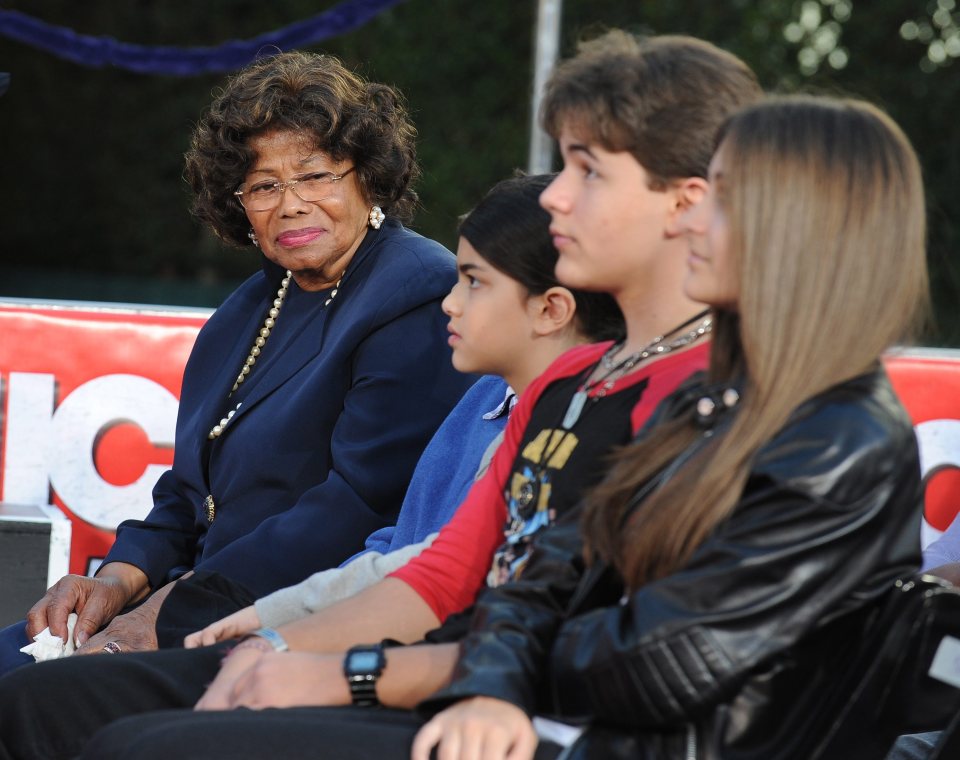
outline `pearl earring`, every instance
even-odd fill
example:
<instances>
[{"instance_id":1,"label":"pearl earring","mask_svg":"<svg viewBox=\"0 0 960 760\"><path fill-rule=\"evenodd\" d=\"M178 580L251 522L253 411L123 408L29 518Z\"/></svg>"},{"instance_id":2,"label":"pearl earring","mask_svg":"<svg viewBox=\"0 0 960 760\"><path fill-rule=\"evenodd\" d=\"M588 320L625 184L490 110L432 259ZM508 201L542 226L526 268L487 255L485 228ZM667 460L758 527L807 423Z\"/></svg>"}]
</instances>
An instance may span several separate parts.
<instances>
[{"instance_id":1,"label":"pearl earring","mask_svg":"<svg viewBox=\"0 0 960 760\"><path fill-rule=\"evenodd\" d=\"M248 231L248 236L251 241L255 246L259 247L259 241L256 234L252 228Z\"/></svg>"},{"instance_id":2,"label":"pearl earring","mask_svg":"<svg viewBox=\"0 0 960 760\"><path fill-rule=\"evenodd\" d=\"M382 210L379 206L374 205L369 212L368 218L369 226L374 229L379 229L386 217Z\"/></svg>"}]
</instances>

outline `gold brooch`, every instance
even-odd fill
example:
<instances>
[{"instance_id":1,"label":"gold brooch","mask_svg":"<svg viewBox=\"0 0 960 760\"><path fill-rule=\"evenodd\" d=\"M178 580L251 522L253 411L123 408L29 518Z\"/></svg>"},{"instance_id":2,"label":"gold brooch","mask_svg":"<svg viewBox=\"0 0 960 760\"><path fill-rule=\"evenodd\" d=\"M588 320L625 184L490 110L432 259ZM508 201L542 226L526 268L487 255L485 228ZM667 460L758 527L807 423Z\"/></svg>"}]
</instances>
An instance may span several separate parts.
<instances>
[{"instance_id":1,"label":"gold brooch","mask_svg":"<svg viewBox=\"0 0 960 760\"><path fill-rule=\"evenodd\" d=\"M214 520L216 512L216 507L212 495L208 495L204 501L204 506L206 513L208 523L212 523Z\"/></svg>"}]
</instances>

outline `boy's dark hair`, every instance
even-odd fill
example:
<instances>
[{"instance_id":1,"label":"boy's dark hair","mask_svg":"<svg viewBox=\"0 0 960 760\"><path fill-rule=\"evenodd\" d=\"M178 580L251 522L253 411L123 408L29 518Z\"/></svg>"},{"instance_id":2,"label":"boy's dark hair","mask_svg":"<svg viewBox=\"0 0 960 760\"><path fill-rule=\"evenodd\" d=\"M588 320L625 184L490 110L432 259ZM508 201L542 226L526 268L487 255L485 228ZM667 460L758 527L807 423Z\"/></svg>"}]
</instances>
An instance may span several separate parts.
<instances>
[{"instance_id":1,"label":"boy's dark hair","mask_svg":"<svg viewBox=\"0 0 960 760\"><path fill-rule=\"evenodd\" d=\"M559 284L554 273L558 255L549 232L550 216L539 204L539 196L552 180L554 175L532 175L507 179L496 184L472 211L461 219L459 232L489 264L518 282L532 295L538 295ZM580 329L592 342L620 338L624 332L623 316L614 299L606 293L591 293L570 289L576 301L576 319Z\"/></svg>"}]
</instances>

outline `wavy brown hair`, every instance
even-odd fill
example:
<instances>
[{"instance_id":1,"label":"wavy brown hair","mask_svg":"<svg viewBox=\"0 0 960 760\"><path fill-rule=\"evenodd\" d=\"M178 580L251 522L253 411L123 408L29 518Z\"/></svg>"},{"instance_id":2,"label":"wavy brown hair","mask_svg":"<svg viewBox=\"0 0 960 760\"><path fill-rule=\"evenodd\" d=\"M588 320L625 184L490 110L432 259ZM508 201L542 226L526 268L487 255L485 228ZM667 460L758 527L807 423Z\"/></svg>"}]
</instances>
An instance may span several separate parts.
<instances>
[{"instance_id":1,"label":"wavy brown hair","mask_svg":"<svg viewBox=\"0 0 960 760\"><path fill-rule=\"evenodd\" d=\"M589 496L583 524L589 550L614 563L633 589L677 570L738 503L755 453L784 425L798 405L829 387L873 368L884 350L913 336L928 312L928 287L925 254L925 209L921 172L915 153L899 127L877 108L859 101L793 97L762 103L735 116L722 132L723 187L716 197L729 222L728 246L741 284L737 312L717 312L709 372L710 383L740 383L742 400L730 424L718 427L709 443L671 468L670 477L636 506L630 500L703 435L688 417L665 423L645 438L621 450L608 476Z\"/></svg>"},{"instance_id":2,"label":"wavy brown hair","mask_svg":"<svg viewBox=\"0 0 960 760\"><path fill-rule=\"evenodd\" d=\"M300 52L290 52L260 59L230 78L197 124L186 159L185 176L195 195L191 211L222 239L235 245L247 245L249 222L234 194L256 157L250 147L250 138L275 129L297 131L336 161L350 159L355 164L360 187L366 201L380 206L387 215L409 222L418 199L411 186L419 175L415 146L416 131L408 117L401 94L387 85L368 82L346 69L336 57Z\"/></svg>"},{"instance_id":3,"label":"wavy brown hair","mask_svg":"<svg viewBox=\"0 0 960 760\"><path fill-rule=\"evenodd\" d=\"M629 151L650 175L651 190L663 190L670 180L697 176L705 178L720 126L738 108L757 101L763 94L754 72L739 58L707 42L687 36L674 35L640 38L620 30L615 30L580 44L577 55L559 65L546 86L540 114L544 129L556 139L564 127L612 152Z\"/></svg>"}]
</instances>

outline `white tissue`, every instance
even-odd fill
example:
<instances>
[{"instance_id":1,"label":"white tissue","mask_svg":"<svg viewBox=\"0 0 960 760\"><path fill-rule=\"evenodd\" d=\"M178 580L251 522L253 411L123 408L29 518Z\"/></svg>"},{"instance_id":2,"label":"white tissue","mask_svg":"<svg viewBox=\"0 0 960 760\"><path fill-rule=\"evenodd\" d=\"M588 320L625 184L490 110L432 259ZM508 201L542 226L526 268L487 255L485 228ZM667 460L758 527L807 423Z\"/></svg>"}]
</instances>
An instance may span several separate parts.
<instances>
[{"instance_id":1,"label":"white tissue","mask_svg":"<svg viewBox=\"0 0 960 760\"><path fill-rule=\"evenodd\" d=\"M67 622L68 631L66 645L63 639L50 633L49 626L33 637L35 642L20 649L22 653L32 655L37 662L42 662L68 656L74 652L76 648L74 640L74 628L78 617L76 613L70 613Z\"/></svg>"}]
</instances>

